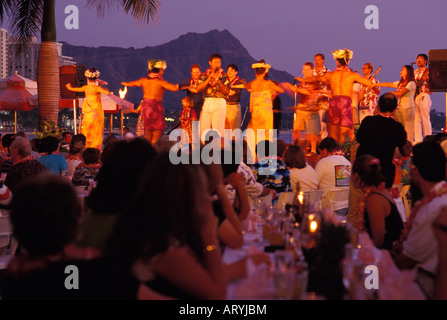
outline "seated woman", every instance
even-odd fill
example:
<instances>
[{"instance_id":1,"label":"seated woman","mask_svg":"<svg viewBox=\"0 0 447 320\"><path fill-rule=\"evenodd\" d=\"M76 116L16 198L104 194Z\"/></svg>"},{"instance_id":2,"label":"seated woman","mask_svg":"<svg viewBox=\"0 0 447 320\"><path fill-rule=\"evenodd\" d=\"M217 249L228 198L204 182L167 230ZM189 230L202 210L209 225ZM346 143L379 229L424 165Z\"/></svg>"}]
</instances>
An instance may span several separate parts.
<instances>
[{"instance_id":1,"label":"seated woman","mask_svg":"<svg viewBox=\"0 0 447 320\"><path fill-rule=\"evenodd\" d=\"M369 155L360 155L354 162L352 170L352 181L356 188L361 188L365 193L364 206L358 206L362 209L353 218L360 223L364 220L364 227L369 234L372 240L377 248L391 250L393 242L399 239L403 226L403 222L395 203L388 189L385 188L385 178L381 172L380 161L376 158ZM363 229L362 224L356 227Z\"/></svg>"},{"instance_id":2,"label":"seated woman","mask_svg":"<svg viewBox=\"0 0 447 320\"><path fill-rule=\"evenodd\" d=\"M72 138L69 145L69 153L66 159L67 169L69 173L69 175L74 173L76 169L77 165L78 165L83 162L82 154L85 149L86 139L85 135L81 134L77 134L72 137Z\"/></svg>"},{"instance_id":3,"label":"seated woman","mask_svg":"<svg viewBox=\"0 0 447 320\"><path fill-rule=\"evenodd\" d=\"M10 217L13 228L13 235L17 240L22 252L11 260L1 282L2 300L18 299L136 299L141 292L145 298L151 291L147 288L140 288L139 282L128 273L123 272L105 260L99 258L99 252L90 248L78 249L74 243L79 234L79 220L81 216L81 207L76 194L71 185L62 177L46 172L31 178L19 186L12 200ZM79 283L78 290L67 290L71 287L75 288ZM76 271L80 276L77 283L75 273ZM75 266L69 270L67 274L67 266Z\"/></svg>"},{"instance_id":4,"label":"seated woman","mask_svg":"<svg viewBox=\"0 0 447 320\"><path fill-rule=\"evenodd\" d=\"M86 203L89 210L81 222L82 235L77 244L84 246L91 246L97 248L102 251L108 238L109 237L122 210L126 208L138 185L145 168L150 161L157 155L155 150L145 138L136 138L131 140L121 140L105 148L107 155L102 154L102 165L96 177L96 187L91 191Z\"/></svg>"},{"instance_id":5,"label":"seated woman","mask_svg":"<svg viewBox=\"0 0 447 320\"><path fill-rule=\"evenodd\" d=\"M307 164L305 156L303 151L300 146L294 145L290 145L285 154L284 159L285 164L289 170L290 174L290 180L292 188L292 191L310 191L318 189L318 182L315 170ZM297 185L299 185L301 189L297 190Z\"/></svg>"},{"instance_id":6,"label":"seated woman","mask_svg":"<svg viewBox=\"0 0 447 320\"><path fill-rule=\"evenodd\" d=\"M217 236L217 218L213 212L211 196L206 175L201 165L191 165L185 164L173 165L169 159L169 154L164 153L159 155L147 166L133 200L120 216L113 234L105 250L108 256L113 257L131 271L141 281L154 290L171 297L186 299L225 299L227 282Z\"/></svg>"},{"instance_id":7,"label":"seated woman","mask_svg":"<svg viewBox=\"0 0 447 320\"><path fill-rule=\"evenodd\" d=\"M82 157L84 162L77 166L73 176L72 182L74 186L81 186L79 185L88 186L91 180L96 180L96 177L101 167L100 158L100 153L99 149L93 148L88 148L83 151Z\"/></svg>"}]
</instances>

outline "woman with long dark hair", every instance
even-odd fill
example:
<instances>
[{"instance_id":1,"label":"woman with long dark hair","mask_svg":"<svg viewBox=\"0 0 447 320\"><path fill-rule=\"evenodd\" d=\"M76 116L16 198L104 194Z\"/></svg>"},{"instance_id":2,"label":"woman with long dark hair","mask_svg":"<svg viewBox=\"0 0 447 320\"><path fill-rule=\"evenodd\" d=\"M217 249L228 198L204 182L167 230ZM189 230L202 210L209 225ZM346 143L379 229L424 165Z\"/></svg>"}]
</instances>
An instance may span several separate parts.
<instances>
[{"instance_id":1,"label":"woman with long dark hair","mask_svg":"<svg viewBox=\"0 0 447 320\"><path fill-rule=\"evenodd\" d=\"M170 162L168 154L161 154L155 158L147 168L132 202L128 205L118 221L114 232L105 252L107 256L114 258L135 275L140 281L156 291L175 298L186 299L226 299L226 284L227 286L217 235L217 218L213 213L211 193L209 193L207 177L201 165L175 165Z\"/></svg>"},{"instance_id":2,"label":"woman with long dark hair","mask_svg":"<svg viewBox=\"0 0 447 320\"><path fill-rule=\"evenodd\" d=\"M376 247L383 249L391 250L393 242L399 239L403 226L403 222L394 200L389 191L385 186L386 179L381 172L380 159L369 155L361 155L354 161L351 178L355 186L364 192L363 202L355 216L355 221L359 223L358 227L367 231Z\"/></svg>"},{"instance_id":3,"label":"woman with long dark hair","mask_svg":"<svg viewBox=\"0 0 447 320\"><path fill-rule=\"evenodd\" d=\"M414 70L412 66L408 65L404 65L401 70L400 74L401 78L400 81L392 82L391 83L385 82L375 84L372 86L397 88L397 91L391 91L399 100L397 109L395 113L396 120L403 124L404 128L407 133L407 138L410 142L414 143L414 132L415 112L415 108L414 97L416 89L416 85L414 75Z\"/></svg>"}]
</instances>

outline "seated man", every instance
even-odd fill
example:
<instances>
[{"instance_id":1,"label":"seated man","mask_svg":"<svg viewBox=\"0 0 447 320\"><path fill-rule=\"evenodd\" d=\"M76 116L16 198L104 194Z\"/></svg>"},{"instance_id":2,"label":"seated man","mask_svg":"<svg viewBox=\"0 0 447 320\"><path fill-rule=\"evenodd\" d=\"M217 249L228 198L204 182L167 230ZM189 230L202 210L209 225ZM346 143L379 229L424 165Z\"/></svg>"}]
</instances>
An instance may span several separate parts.
<instances>
[{"instance_id":1,"label":"seated man","mask_svg":"<svg viewBox=\"0 0 447 320\"><path fill-rule=\"evenodd\" d=\"M417 268L417 273L415 281L421 288L428 299L432 299L434 290L434 282L437 273L438 255L438 246L433 228L433 222L443 207L447 206L447 182L445 181L446 171L445 165L446 159L444 152L438 143L434 142L423 142L414 146L413 151L412 164L410 174L411 183L422 191L423 198L415 204L403 231L400 242L395 244L392 252L396 266L400 269L410 269Z\"/></svg>"},{"instance_id":2,"label":"seated man","mask_svg":"<svg viewBox=\"0 0 447 320\"><path fill-rule=\"evenodd\" d=\"M344 151L338 142L333 137L326 137L319 145L320 156L321 158L317 163L315 169L318 181L318 189L323 191L322 200L323 205L327 203L326 198L328 191L342 187L349 187L349 184L351 172L351 163L344 155Z\"/></svg>"},{"instance_id":3,"label":"seated man","mask_svg":"<svg viewBox=\"0 0 447 320\"><path fill-rule=\"evenodd\" d=\"M31 149L30 144L27 139L20 137L16 137L12 143L10 147L11 157L14 162L10 169L8 170L7 175L5 180L5 184L11 191L13 195L17 187L22 181L27 179L32 176L47 170L45 166L38 161L30 159Z\"/></svg>"}]
</instances>

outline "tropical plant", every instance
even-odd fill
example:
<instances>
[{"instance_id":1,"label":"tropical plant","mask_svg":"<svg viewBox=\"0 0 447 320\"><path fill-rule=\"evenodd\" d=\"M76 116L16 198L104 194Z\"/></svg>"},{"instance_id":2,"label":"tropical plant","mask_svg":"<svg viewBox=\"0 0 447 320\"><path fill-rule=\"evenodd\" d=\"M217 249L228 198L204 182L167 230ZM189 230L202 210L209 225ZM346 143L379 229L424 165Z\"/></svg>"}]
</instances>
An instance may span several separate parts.
<instances>
[{"instance_id":1,"label":"tropical plant","mask_svg":"<svg viewBox=\"0 0 447 320\"><path fill-rule=\"evenodd\" d=\"M43 125L43 126L40 131L32 133L36 136L36 138L40 139L44 138L48 136L53 136L58 138L59 139L61 138L62 134L67 129L63 128L59 128L57 124L50 120L46 120Z\"/></svg>"},{"instance_id":2,"label":"tropical plant","mask_svg":"<svg viewBox=\"0 0 447 320\"><path fill-rule=\"evenodd\" d=\"M58 117L60 93L59 74L59 62L56 44L55 0L30 0L26 1L6 0L0 0L0 22L3 22L4 14L7 15L11 25L12 36L18 40L13 50L16 56L26 49L28 44L33 37L37 37L40 29L41 40L41 44L39 52L37 72L38 94L38 122L40 131L44 129L45 121L49 120L57 123ZM159 6L159 0L87 0L87 7L96 7L99 17L103 16L106 10L120 8L127 14L131 14L140 23L148 23L155 20L158 14Z\"/></svg>"}]
</instances>

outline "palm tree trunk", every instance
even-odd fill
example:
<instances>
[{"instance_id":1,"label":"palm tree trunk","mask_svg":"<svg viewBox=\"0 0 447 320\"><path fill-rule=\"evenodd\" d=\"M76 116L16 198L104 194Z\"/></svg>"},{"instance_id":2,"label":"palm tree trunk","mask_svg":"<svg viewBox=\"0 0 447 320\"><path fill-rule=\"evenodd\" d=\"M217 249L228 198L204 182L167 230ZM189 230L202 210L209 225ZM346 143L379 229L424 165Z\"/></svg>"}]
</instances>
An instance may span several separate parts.
<instances>
[{"instance_id":1,"label":"palm tree trunk","mask_svg":"<svg viewBox=\"0 0 447 320\"><path fill-rule=\"evenodd\" d=\"M45 121L50 120L57 124L58 119L60 92L59 73L59 60L56 43L55 5L55 0L45 0L44 4L43 19L41 33L41 44L39 52L37 69L38 95L38 116L39 130L42 131Z\"/></svg>"}]
</instances>

